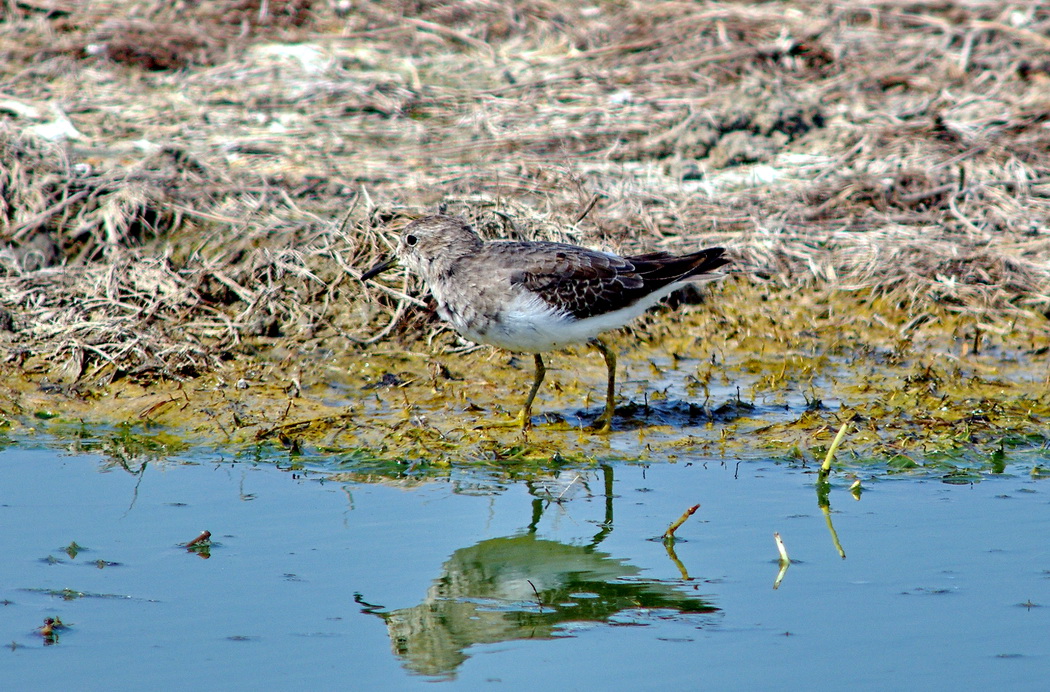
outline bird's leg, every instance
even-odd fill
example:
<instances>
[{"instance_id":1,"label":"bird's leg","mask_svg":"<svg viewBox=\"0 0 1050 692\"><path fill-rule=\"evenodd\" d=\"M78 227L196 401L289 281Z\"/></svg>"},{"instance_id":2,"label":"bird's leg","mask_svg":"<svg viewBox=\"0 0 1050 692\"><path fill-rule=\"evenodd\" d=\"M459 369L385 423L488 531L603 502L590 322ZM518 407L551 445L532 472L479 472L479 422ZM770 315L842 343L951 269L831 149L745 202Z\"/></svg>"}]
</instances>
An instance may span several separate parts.
<instances>
[{"instance_id":1,"label":"bird's leg","mask_svg":"<svg viewBox=\"0 0 1050 692\"><path fill-rule=\"evenodd\" d=\"M595 420L593 427L597 432L605 433L610 431L613 417L615 412L615 389L616 355L600 338L595 338L591 341L602 354L607 365L608 372L606 405L603 413Z\"/></svg>"},{"instance_id":2,"label":"bird's leg","mask_svg":"<svg viewBox=\"0 0 1050 692\"><path fill-rule=\"evenodd\" d=\"M527 397L519 416L518 420L523 430L531 429L531 408L534 400L545 377L546 371L541 354L534 354L535 364L535 376L533 384Z\"/></svg>"},{"instance_id":3,"label":"bird's leg","mask_svg":"<svg viewBox=\"0 0 1050 692\"><path fill-rule=\"evenodd\" d=\"M534 357L536 367L534 381L524 404L518 415L510 421L488 422L483 424L478 428L519 428L524 431L530 430L532 426L531 417L531 406L545 377L546 371L541 355L537 352Z\"/></svg>"}]
</instances>

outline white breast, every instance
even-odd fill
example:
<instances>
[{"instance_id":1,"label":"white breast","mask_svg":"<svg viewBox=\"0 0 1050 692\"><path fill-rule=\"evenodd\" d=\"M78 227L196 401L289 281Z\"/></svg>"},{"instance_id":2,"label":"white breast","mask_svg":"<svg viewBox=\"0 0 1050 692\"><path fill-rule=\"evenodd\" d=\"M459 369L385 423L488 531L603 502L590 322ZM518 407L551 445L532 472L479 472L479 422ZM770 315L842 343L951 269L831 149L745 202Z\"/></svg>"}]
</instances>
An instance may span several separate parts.
<instances>
[{"instance_id":1,"label":"white breast","mask_svg":"<svg viewBox=\"0 0 1050 692\"><path fill-rule=\"evenodd\" d=\"M667 286L641 299L632 305L610 312L578 320L567 312L554 309L537 296L524 290L519 291L512 301L500 312L498 320L478 329L457 319L453 326L471 340L492 345L512 351L535 353L561 349L572 344L584 343L604 332L625 326L665 296L685 284L680 283Z\"/></svg>"}]
</instances>

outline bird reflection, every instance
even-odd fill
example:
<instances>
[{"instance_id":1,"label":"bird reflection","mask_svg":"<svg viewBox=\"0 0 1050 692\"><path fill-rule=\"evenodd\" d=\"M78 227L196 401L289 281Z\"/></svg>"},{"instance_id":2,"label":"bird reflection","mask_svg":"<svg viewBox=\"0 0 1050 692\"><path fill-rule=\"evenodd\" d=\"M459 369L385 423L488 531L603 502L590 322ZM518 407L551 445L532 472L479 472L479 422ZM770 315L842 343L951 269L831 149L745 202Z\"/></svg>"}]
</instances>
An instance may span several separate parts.
<instances>
[{"instance_id":1,"label":"bird reflection","mask_svg":"<svg viewBox=\"0 0 1050 692\"><path fill-rule=\"evenodd\" d=\"M701 598L683 593L680 580L664 582L641 578L641 569L596 548L612 529L612 467L605 467L605 517L596 536L586 545L573 545L537 537L536 526L544 508L551 504L550 484L529 486L535 495L532 520L522 534L485 540L452 553L420 605L386 612L373 605L364 609L382 618L386 623L394 652L409 670L424 675L451 678L467 656L466 650L473 645L521 639L547 639L566 635L568 623L623 621L643 622L657 609L662 618L673 612L707 619L719 610Z\"/></svg>"}]
</instances>

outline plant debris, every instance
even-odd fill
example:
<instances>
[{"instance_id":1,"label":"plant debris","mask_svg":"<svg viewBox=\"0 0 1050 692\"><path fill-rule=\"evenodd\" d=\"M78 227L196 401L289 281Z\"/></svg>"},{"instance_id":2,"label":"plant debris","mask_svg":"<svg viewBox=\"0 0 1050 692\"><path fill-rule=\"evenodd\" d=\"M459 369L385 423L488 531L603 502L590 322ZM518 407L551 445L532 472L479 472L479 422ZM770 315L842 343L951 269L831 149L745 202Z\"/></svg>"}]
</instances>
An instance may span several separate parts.
<instances>
[{"instance_id":1,"label":"plant debris","mask_svg":"<svg viewBox=\"0 0 1050 692\"><path fill-rule=\"evenodd\" d=\"M323 420L300 438L392 457L449 448L476 458L555 457L559 445L533 437L531 452L499 437L469 432L463 415L502 407L491 371L501 357L447 333L418 280L404 273L368 286L356 280L387 248L392 232L411 219L440 209L468 216L484 236L560 240L625 252L729 246L737 274L712 290L690 330L719 345L704 352L721 366L696 369L684 395L668 400L626 391L628 418L652 430L653 444L688 448L688 440L656 440L662 422L693 425L717 417L729 435L761 430L762 443L806 459L849 416L857 428L845 452L921 465L940 453L985 458L996 444L1037 447L1046 410L1046 374L1031 365L1050 347L1050 38L1050 11L1041 3L770 2L566 5L540 0L498 4L224 0L212 3L17 1L0 9L6 79L0 99L0 409L8 425L60 427L75 417L124 425L176 424L227 440L286 429L284 447L300 449L298 420ZM381 440L367 434L319 389L338 384L338 371L351 372L353 415L385 415ZM696 353L674 339L675 328L656 316L633 329L622 343L662 341L662 352ZM753 395L712 402L709 395L725 372ZM466 382L445 377L417 362L421 353L441 353L436 359ZM790 420L771 420L762 399L789 400ZM790 407L806 387L804 414ZM848 362L856 379L840 387Z\"/></svg>"}]
</instances>

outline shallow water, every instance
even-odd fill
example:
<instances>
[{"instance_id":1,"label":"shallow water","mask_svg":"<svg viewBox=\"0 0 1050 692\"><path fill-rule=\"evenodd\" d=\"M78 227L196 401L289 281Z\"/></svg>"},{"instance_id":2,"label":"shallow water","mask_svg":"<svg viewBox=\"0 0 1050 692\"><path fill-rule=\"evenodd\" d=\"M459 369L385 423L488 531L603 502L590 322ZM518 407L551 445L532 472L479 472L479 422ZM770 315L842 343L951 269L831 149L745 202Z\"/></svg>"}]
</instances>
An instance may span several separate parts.
<instances>
[{"instance_id":1,"label":"shallow water","mask_svg":"<svg viewBox=\"0 0 1050 692\"><path fill-rule=\"evenodd\" d=\"M452 469L444 479L421 483L332 481L323 465L295 471L203 454L126 469L104 457L45 448L9 448L0 454L0 519L5 527L0 575L4 678L16 689L252 688L401 689L431 683L471 688L532 689L542 685L616 689L666 688L752 689L777 685L882 689L907 681L907 687L1041 689L1050 670L1050 551L1047 482L1006 475L968 486L917 479L867 480L860 501L834 486L831 519L847 558L841 559L817 500L812 473L774 463L722 461L645 465L617 464L517 482L478 470ZM680 512L697 501L702 507L680 530L672 552L655 539ZM778 570L773 531L779 531L794 561L775 591ZM215 542L207 560L181 546L206 528ZM68 625L53 645L35 631L49 615ZM84 548L71 558L66 549L73 541Z\"/></svg>"},{"instance_id":2,"label":"shallow water","mask_svg":"<svg viewBox=\"0 0 1050 692\"><path fill-rule=\"evenodd\" d=\"M0 579L1 672L7 689L288 689L403 689L429 685L531 689L544 685L582 689L804 688L1043 689L1050 666L1050 499L1047 482L1009 473L962 486L921 478L867 479L859 502L839 483L830 492L831 520L846 557L840 557L808 471L771 462L706 460L648 465L617 464L516 481L489 470L451 469L443 479L422 482L354 478L344 467L334 481L325 462L292 472L277 464L234 461L206 452L124 468L108 457L49 448L10 448L0 453L0 519L5 527ZM680 528L672 553L655 537L695 502L702 508ZM780 532L794 561L774 591L778 569L773 533ZM205 528L216 542L206 559L181 547ZM51 645L34 630L53 615L68 625Z\"/></svg>"}]
</instances>

